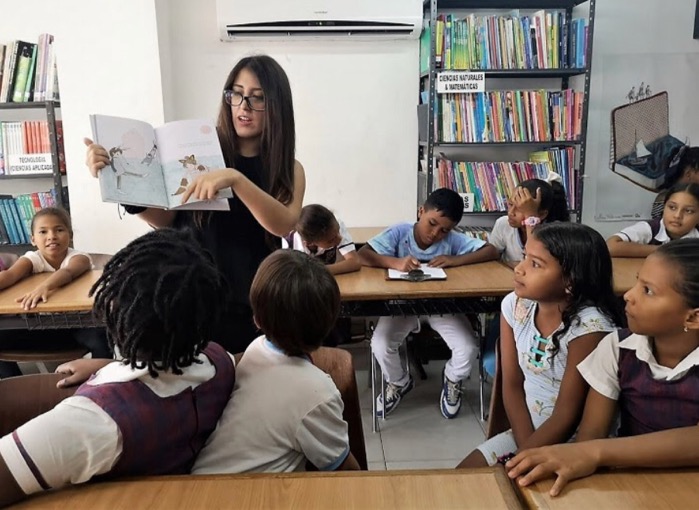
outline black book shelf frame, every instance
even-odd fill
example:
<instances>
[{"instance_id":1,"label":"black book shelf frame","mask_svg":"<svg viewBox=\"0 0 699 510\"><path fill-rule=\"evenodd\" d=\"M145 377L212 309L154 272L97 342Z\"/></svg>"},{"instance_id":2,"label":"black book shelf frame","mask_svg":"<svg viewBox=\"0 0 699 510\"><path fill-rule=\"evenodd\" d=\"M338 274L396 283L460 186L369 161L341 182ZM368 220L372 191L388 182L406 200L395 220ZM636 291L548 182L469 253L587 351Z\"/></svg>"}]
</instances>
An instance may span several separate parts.
<instances>
[{"instance_id":1,"label":"black book shelf frame","mask_svg":"<svg viewBox=\"0 0 699 510\"><path fill-rule=\"evenodd\" d=\"M420 136L418 142L418 206L422 205L426 197L433 188L435 164L435 149L447 147L466 148L510 146L550 147L555 146L578 146L578 161L575 202L576 206L573 210L577 222L582 220L584 175L587 147L587 132L595 10L595 0L423 0L424 11L432 29L430 35L429 71L420 75L421 84L419 89L428 91L427 104L418 105L418 122L427 124L419 128ZM585 49L586 68L515 69L475 69L471 71L484 73L490 78L561 78L561 90L569 87L569 78L576 76L584 76L581 128L581 139L573 141L465 143L443 143L434 139L436 87L437 73L444 70L436 64L436 22L438 11L480 9L494 10L523 9L530 10L549 9L565 11L565 23L571 24L573 13L573 7L589 2L588 28L587 45ZM426 159L426 171L421 171L419 161ZM472 214L502 214L485 212L469 213L464 212L464 216Z\"/></svg>"}]
</instances>

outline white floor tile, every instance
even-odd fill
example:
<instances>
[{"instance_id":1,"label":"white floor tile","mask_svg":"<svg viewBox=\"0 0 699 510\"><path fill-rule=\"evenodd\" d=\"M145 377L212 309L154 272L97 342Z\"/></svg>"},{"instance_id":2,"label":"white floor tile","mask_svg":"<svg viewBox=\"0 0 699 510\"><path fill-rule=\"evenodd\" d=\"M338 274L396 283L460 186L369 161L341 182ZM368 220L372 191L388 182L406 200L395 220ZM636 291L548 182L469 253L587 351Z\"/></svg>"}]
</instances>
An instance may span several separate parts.
<instances>
[{"instance_id":1,"label":"white floor tile","mask_svg":"<svg viewBox=\"0 0 699 510\"><path fill-rule=\"evenodd\" d=\"M415 387L405 398L394 412L385 420L380 420L380 433L372 434L371 429L371 392L367 385L368 379L366 370L357 370L357 381L369 464L384 462L388 469L411 469L452 468L485 439L484 426L480 421L479 382L476 364L470 380L464 381L462 410L458 417L449 421L442 417L438 405L441 388L441 380L444 361L434 360L424 366L428 378L422 381L415 372ZM362 347L355 346L352 353L355 358L368 355L368 344ZM489 386L486 393L489 397Z\"/></svg>"},{"instance_id":2,"label":"white floor tile","mask_svg":"<svg viewBox=\"0 0 699 510\"><path fill-rule=\"evenodd\" d=\"M362 422L364 434L367 459L368 463L375 462L384 462L384 455L381 437L380 433L373 433L371 425L371 413L362 413Z\"/></svg>"}]
</instances>

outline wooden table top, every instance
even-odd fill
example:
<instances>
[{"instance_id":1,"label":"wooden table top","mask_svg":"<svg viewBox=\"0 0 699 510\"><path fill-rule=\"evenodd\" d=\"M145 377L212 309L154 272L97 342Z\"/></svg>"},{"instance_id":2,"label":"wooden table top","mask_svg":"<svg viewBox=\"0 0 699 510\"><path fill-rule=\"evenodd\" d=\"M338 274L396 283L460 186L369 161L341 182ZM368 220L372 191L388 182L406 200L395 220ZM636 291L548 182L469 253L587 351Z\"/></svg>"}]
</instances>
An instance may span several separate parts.
<instances>
[{"instance_id":1,"label":"wooden table top","mask_svg":"<svg viewBox=\"0 0 699 510\"><path fill-rule=\"evenodd\" d=\"M446 280L415 282L400 280L387 280L387 269L363 267L358 272L336 275L343 301L436 298L503 296L514 290L512 270L496 260L488 262L444 269L448 275Z\"/></svg>"},{"instance_id":2,"label":"wooden table top","mask_svg":"<svg viewBox=\"0 0 699 510\"><path fill-rule=\"evenodd\" d=\"M614 281L614 291L618 294L623 294L634 286L636 282L638 272L645 259L643 258L615 258L612 258Z\"/></svg>"},{"instance_id":3,"label":"wooden table top","mask_svg":"<svg viewBox=\"0 0 699 510\"><path fill-rule=\"evenodd\" d=\"M527 507L533 509L569 510L588 509L600 510L613 509L633 510L638 509L683 509L696 508L699 483L699 470L644 470L632 471L627 470L598 473L588 477L570 482L558 497L551 498L548 494L554 480L550 479L540 482L529 488L523 488L521 492Z\"/></svg>"},{"instance_id":4,"label":"wooden table top","mask_svg":"<svg viewBox=\"0 0 699 510\"><path fill-rule=\"evenodd\" d=\"M92 310L93 300L88 294L90 288L101 274L102 270L92 270L82 275L68 285L57 290L50 295L46 303L41 303L34 309L26 311L14 300L30 291L51 275L51 273L43 273L32 275L9 288L0 291L0 315L7 314L64 312L87 312Z\"/></svg>"},{"instance_id":5,"label":"wooden table top","mask_svg":"<svg viewBox=\"0 0 699 510\"><path fill-rule=\"evenodd\" d=\"M512 509L521 508L516 492L503 470L498 467L472 470L395 471L229 475L183 476L155 477L84 485L36 496L11 508L34 508L79 509L108 508L114 510L131 510L135 508L162 509L227 509L231 508L252 509L374 509L430 509L459 508L484 509Z\"/></svg>"}]
</instances>

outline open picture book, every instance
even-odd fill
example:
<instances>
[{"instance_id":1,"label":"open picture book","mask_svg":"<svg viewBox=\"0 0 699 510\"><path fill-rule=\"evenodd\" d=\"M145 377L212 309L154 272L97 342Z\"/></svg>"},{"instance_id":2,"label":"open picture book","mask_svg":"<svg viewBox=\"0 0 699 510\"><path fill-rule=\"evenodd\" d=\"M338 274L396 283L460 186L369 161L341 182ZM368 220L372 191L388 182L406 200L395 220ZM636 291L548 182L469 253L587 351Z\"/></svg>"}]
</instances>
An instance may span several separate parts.
<instances>
[{"instance_id":1,"label":"open picture book","mask_svg":"<svg viewBox=\"0 0 699 510\"><path fill-rule=\"evenodd\" d=\"M197 176L209 171L226 167L214 123L207 120L184 120L171 122L156 128L145 122L133 119L102 115L90 115L93 140L104 147L109 154L110 162L99 174L102 201L166 209L211 210L230 210L227 199L233 196L230 189L220 190L216 200L199 200L191 196L186 204L181 203L184 192Z\"/></svg>"},{"instance_id":2,"label":"open picture book","mask_svg":"<svg viewBox=\"0 0 699 510\"><path fill-rule=\"evenodd\" d=\"M426 264L422 263L420 268L406 272L402 272L394 269L388 269L388 280L395 280L424 281L427 280L445 280L447 277L446 273L442 268L430 267Z\"/></svg>"}]
</instances>

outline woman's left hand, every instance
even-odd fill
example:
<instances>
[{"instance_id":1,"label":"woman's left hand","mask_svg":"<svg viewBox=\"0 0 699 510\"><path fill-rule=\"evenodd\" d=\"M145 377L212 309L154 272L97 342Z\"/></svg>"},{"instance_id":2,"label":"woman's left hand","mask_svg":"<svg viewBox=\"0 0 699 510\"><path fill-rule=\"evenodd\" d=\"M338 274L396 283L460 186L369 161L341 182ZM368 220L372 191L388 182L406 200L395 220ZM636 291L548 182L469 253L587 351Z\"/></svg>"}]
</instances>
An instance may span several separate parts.
<instances>
[{"instance_id":1,"label":"woman's left hand","mask_svg":"<svg viewBox=\"0 0 699 510\"><path fill-rule=\"evenodd\" d=\"M192 183L187 188L182 197L182 204L186 203L190 197L194 196L198 200L211 200L215 199L219 190L233 187L240 173L240 172L234 169L225 168L211 171L196 177Z\"/></svg>"}]
</instances>

